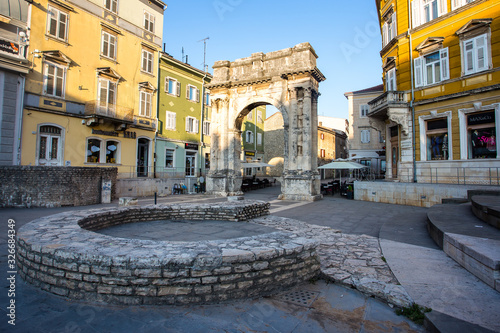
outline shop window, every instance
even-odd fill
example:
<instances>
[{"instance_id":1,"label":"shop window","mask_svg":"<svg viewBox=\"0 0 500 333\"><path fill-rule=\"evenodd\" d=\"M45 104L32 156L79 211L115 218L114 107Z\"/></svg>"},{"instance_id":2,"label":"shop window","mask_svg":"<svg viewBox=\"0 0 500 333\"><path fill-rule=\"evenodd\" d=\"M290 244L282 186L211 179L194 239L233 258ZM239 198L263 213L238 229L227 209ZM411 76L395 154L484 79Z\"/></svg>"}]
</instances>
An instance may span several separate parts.
<instances>
[{"instance_id":1,"label":"shop window","mask_svg":"<svg viewBox=\"0 0 500 333\"><path fill-rule=\"evenodd\" d=\"M489 111L487 112L475 113L467 115L467 131L469 152L468 157L470 159L476 159L497 158L497 150L495 120L495 111Z\"/></svg>"},{"instance_id":2,"label":"shop window","mask_svg":"<svg viewBox=\"0 0 500 333\"><path fill-rule=\"evenodd\" d=\"M96 138L91 138L87 140L87 154L86 163L107 163L114 164L119 163L119 150L120 144L118 141L110 140L106 141Z\"/></svg>"},{"instance_id":3,"label":"shop window","mask_svg":"<svg viewBox=\"0 0 500 333\"><path fill-rule=\"evenodd\" d=\"M101 152L101 140L97 139L88 139L87 142L87 162L90 163L99 163L101 162L100 158Z\"/></svg>"},{"instance_id":4,"label":"shop window","mask_svg":"<svg viewBox=\"0 0 500 333\"><path fill-rule=\"evenodd\" d=\"M165 156L165 167L168 168L173 168L174 166L174 161L175 149L166 149Z\"/></svg>"},{"instance_id":5,"label":"shop window","mask_svg":"<svg viewBox=\"0 0 500 333\"><path fill-rule=\"evenodd\" d=\"M106 144L106 163L110 163L113 164L118 163L118 151L119 143L115 141L107 141Z\"/></svg>"},{"instance_id":6,"label":"shop window","mask_svg":"<svg viewBox=\"0 0 500 333\"><path fill-rule=\"evenodd\" d=\"M427 159L428 161L435 160L445 160L449 159L449 149L448 126L448 118L439 118L441 119L430 120L426 121L426 131Z\"/></svg>"}]
</instances>

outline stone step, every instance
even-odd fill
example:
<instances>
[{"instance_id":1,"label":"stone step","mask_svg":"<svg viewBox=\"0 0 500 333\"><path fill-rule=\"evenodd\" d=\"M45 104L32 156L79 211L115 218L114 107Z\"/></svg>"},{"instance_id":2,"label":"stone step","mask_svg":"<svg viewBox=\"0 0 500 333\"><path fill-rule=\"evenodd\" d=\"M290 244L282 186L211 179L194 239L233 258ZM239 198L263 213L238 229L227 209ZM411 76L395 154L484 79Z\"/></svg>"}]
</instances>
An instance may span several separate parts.
<instances>
[{"instance_id":1,"label":"stone step","mask_svg":"<svg viewBox=\"0 0 500 333\"><path fill-rule=\"evenodd\" d=\"M425 314L424 325L428 333L493 333L494 331L488 329L478 325L464 321L459 319L434 310Z\"/></svg>"},{"instance_id":2,"label":"stone step","mask_svg":"<svg viewBox=\"0 0 500 333\"><path fill-rule=\"evenodd\" d=\"M470 272L494 289L500 291L500 284L497 282L500 278L500 230L493 227L477 218L472 212L472 203L458 205L436 205L430 208L428 214L428 229L429 233L434 240L443 250L448 255Z\"/></svg>"},{"instance_id":3,"label":"stone step","mask_svg":"<svg viewBox=\"0 0 500 333\"><path fill-rule=\"evenodd\" d=\"M475 216L498 229L500 229L500 196L482 195L476 195L471 197L472 210Z\"/></svg>"}]
</instances>

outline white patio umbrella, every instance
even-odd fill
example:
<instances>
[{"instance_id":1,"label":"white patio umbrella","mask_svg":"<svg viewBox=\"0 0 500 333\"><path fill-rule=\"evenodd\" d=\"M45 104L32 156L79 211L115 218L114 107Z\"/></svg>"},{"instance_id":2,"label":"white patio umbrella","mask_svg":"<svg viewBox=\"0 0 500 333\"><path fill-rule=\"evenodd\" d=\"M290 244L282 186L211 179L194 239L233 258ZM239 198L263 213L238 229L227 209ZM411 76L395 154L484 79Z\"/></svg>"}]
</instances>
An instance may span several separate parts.
<instances>
[{"instance_id":1,"label":"white patio umbrella","mask_svg":"<svg viewBox=\"0 0 500 333\"><path fill-rule=\"evenodd\" d=\"M241 165L242 168L254 168L269 167L273 167L274 165L269 164L262 162L242 162Z\"/></svg>"},{"instance_id":2,"label":"white patio umbrella","mask_svg":"<svg viewBox=\"0 0 500 333\"><path fill-rule=\"evenodd\" d=\"M360 169L368 167L359 163L346 160L342 159L337 160L329 163L318 167L318 169L326 169L343 170ZM340 183L342 183L341 180L341 174L340 177Z\"/></svg>"}]
</instances>

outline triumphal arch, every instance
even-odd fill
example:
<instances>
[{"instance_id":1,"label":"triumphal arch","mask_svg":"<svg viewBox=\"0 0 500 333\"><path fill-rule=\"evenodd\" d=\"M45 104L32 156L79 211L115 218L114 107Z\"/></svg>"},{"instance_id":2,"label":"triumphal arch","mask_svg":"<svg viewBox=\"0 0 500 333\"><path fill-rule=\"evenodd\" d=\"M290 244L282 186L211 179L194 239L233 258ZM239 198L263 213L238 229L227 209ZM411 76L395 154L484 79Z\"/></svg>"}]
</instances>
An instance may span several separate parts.
<instances>
[{"instance_id":1,"label":"triumphal arch","mask_svg":"<svg viewBox=\"0 0 500 333\"><path fill-rule=\"evenodd\" d=\"M242 182L241 169L241 130L244 117L255 107L263 105L273 105L282 113L284 122L284 170L282 180L282 193L279 198L290 200L306 200L311 201L321 198L319 174L317 170L317 104L319 83L326 79L316 66L317 55L309 43L303 43L290 48L268 53L254 53L250 57L239 59L233 62L227 61L217 61L214 65L213 79L207 87L211 93L212 108L211 127L211 168L207 178L207 191L213 194L228 196L240 195Z\"/></svg>"}]
</instances>

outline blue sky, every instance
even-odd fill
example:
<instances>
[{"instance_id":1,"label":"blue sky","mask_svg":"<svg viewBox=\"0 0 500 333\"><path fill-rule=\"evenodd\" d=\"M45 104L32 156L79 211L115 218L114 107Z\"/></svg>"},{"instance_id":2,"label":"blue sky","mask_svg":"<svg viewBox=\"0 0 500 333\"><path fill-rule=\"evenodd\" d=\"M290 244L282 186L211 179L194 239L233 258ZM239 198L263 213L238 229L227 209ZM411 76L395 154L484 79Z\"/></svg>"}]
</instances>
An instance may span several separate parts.
<instances>
[{"instance_id":1,"label":"blue sky","mask_svg":"<svg viewBox=\"0 0 500 333\"><path fill-rule=\"evenodd\" d=\"M270 52L290 47L303 42L310 42L319 57L316 65L328 79L320 84L320 94L318 109L318 115L344 118L348 118L348 105L343 93L362 89L381 84L381 62L379 52L381 48L381 39L376 10L375 0L330 1L322 0L299 1L295 0L282 1L276 0L164 0L169 7L165 10L163 40L166 45L166 52L180 60L182 56L182 47L189 58L189 64L197 68L203 69L203 42L199 41L209 36L207 43L206 62L211 73L214 62L218 60L231 60L247 57L256 52Z\"/></svg>"}]
</instances>

